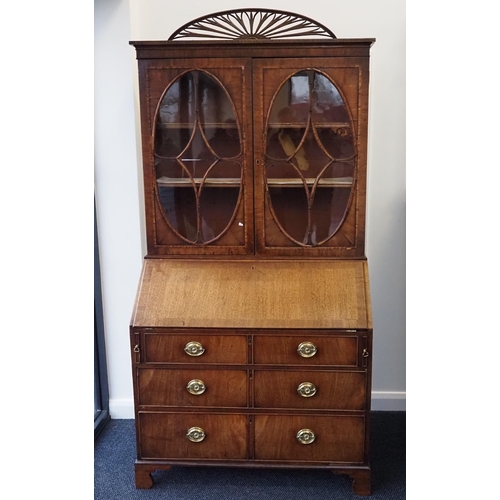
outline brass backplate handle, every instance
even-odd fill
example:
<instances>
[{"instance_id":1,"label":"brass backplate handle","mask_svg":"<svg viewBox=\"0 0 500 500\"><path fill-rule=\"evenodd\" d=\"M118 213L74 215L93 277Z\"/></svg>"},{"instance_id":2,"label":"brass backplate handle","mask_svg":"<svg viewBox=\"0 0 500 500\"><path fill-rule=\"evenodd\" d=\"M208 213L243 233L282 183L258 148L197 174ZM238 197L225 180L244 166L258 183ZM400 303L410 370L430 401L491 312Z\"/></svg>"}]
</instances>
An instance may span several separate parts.
<instances>
[{"instance_id":1,"label":"brass backplate handle","mask_svg":"<svg viewBox=\"0 0 500 500\"><path fill-rule=\"evenodd\" d=\"M194 443L200 442L204 440L206 435L203 429L199 427L192 427L187 431L186 436L191 442L196 442Z\"/></svg>"},{"instance_id":2,"label":"brass backplate handle","mask_svg":"<svg viewBox=\"0 0 500 500\"><path fill-rule=\"evenodd\" d=\"M305 445L313 443L316 437L314 433L311 429L302 429L297 432L296 437L296 438L301 444L305 444Z\"/></svg>"},{"instance_id":3,"label":"brass backplate handle","mask_svg":"<svg viewBox=\"0 0 500 500\"><path fill-rule=\"evenodd\" d=\"M366 358L369 357L369 353L367 349L363 349L362 356Z\"/></svg>"},{"instance_id":4,"label":"brass backplate handle","mask_svg":"<svg viewBox=\"0 0 500 500\"><path fill-rule=\"evenodd\" d=\"M314 396L316 394L317 390L316 386L313 383L309 382L303 382L298 386L297 391L301 396L306 398Z\"/></svg>"},{"instance_id":5,"label":"brass backplate handle","mask_svg":"<svg viewBox=\"0 0 500 500\"><path fill-rule=\"evenodd\" d=\"M194 341L190 341L192 342L188 342L184 348L184 350L188 355L193 356L198 356L202 355L205 351L201 343Z\"/></svg>"},{"instance_id":6,"label":"brass backplate handle","mask_svg":"<svg viewBox=\"0 0 500 500\"><path fill-rule=\"evenodd\" d=\"M301 342L297 348L297 351L299 355L305 358L308 358L314 356L317 352L317 347L311 342Z\"/></svg>"},{"instance_id":7,"label":"brass backplate handle","mask_svg":"<svg viewBox=\"0 0 500 500\"><path fill-rule=\"evenodd\" d=\"M190 381L189 381L186 387L189 393L193 394L194 395L200 395L204 393L206 389L206 387L203 381L198 379L194 379Z\"/></svg>"}]
</instances>

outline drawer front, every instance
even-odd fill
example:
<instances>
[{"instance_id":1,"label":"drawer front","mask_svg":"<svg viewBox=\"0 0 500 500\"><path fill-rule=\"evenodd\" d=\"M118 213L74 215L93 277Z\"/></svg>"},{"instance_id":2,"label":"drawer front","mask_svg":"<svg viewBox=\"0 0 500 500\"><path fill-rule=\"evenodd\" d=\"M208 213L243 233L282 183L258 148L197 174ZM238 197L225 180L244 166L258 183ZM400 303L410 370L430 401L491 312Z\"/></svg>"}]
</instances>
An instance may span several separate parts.
<instances>
[{"instance_id":1,"label":"drawer front","mask_svg":"<svg viewBox=\"0 0 500 500\"><path fill-rule=\"evenodd\" d=\"M366 374L362 372L348 372L300 371L256 370L254 374L254 400L256 408L288 408L311 409L332 409L361 410L365 409L366 393Z\"/></svg>"},{"instance_id":2,"label":"drawer front","mask_svg":"<svg viewBox=\"0 0 500 500\"><path fill-rule=\"evenodd\" d=\"M254 362L258 364L284 364L313 366L317 365L340 366L358 366L358 337L308 336L254 336ZM302 344L302 354L311 357L304 357L297 351ZM313 351L314 355L310 356Z\"/></svg>"},{"instance_id":3,"label":"drawer front","mask_svg":"<svg viewBox=\"0 0 500 500\"><path fill-rule=\"evenodd\" d=\"M271 461L360 463L364 462L365 424L365 419L361 416L330 416L326 417L301 415L289 416L281 416L255 415L255 459ZM307 444L302 444L297 438L297 434L302 430L301 437ZM312 441L309 430L315 435Z\"/></svg>"},{"instance_id":4,"label":"drawer front","mask_svg":"<svg viewBox=\"0 0 500 500\"><path fill-rule=\"evenodd\" d=\"M247 458L247 417L243 415L230 415L190 413L179 414L153 413L139 413L139 424L140 458L145 459L219 459L223 460ZM191 433L193 440L201 435L200 428L204 434L203 441L193 442L186 436L190 429L194 429Z\"/></svg>"},{"instance_id":5,"label":"drawer front","mask_svg":"<svg viewBox=\"0 0 500 500\"><path fill-rule=\"evenodd\" d=\"M148 363L203 363L246 364L248 356L248 341L246 336L217 335L183 334L152 334L146 333L143 357L143 362ZM187 345L191 355L185 351ZM195 346L190 351L189 346Z\"/></svg>"},{"instance_id":6,"label":"drawer front","mask_svg":"<svg viewBox=\"0 0 500 500\"><path fill-rule=\"evenodd\" d=\"M194 406L211 407L246 407L248 401L247 384L248 376L245 370L222 370L178 369L140 368L138 372L139 405L181 406L190 407Z\"/></svg>"}]
</instances>

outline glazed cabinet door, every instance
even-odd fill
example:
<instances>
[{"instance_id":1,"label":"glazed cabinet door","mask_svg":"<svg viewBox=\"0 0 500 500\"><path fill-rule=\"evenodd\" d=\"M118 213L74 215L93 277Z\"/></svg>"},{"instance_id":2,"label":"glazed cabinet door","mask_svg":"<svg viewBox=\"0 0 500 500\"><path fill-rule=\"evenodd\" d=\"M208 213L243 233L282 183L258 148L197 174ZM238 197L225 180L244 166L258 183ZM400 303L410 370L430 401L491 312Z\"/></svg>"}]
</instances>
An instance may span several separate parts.
<instances>
[{"instance_id":1,"label":"glazed cabinet door","mask_svg":"<svg viewBox=\"0 0 500 500\"><path fill-rule=\"evenodd\" d=\"M366 156L368 61L364 58L339 57L335 58L293 59L260 59L253 62L255 119L254 152L256 203L256 235L257 253L271 256L362 257L364 253L364 224L366 172Z\"/></svg>"},{"instance_id":2,"label":"glazed cabinet door","mask_svg":"<svg viewBox=\"0 0 500 500\"><path fill-rule=\"evenodd\" d=\"M209 59L140 59L141 114L148 255L224 255L253 253L254 249L252 173L249 168L252 153L245 140L251 136L251 103L249 59Z\"/></svg>"}]
</instances>

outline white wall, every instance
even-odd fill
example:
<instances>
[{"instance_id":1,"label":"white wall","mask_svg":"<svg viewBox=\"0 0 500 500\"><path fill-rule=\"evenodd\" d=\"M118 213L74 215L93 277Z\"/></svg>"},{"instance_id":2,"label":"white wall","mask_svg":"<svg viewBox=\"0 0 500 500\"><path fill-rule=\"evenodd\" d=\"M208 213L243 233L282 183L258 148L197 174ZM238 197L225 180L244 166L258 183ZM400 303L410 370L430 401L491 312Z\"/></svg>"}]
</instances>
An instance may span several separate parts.
<instances>
[{"instance_id":1,"label":"white wall","mask_svg":"<svg viewBox=\"0 0 500 500\"><path fill-rule=\"evenodd\" d=\"M137 152L134 103L134 70L129 43L130 31L130 18L128 0L100 0L94 5L95 25L95 88L94 92L95 104L95 193L101 268L105 336L107 356L111 415L118 418L132 418L132 381L129 350L128 329L137 285L142 265L142 257Z\"/></svg>"},{"instance_id":2,"label":"white wall","mask_svg":"<svg viewBox=\"0 0 500 500\"><path fill-rule=\"evenodd\" d=\"M138 133L137 83L135 53L128 40L165 40L177 28L194 18L217 11L248 7L248 2L228 0L186 4L161 0L102 0L95 4L96 58L95 96L96 108L96 166L95 181L101 254L104 312L109 374L111 415L115 418L133 418L133 403L128 334L128 327L145 247ZM302 2L297 0L269 1L250 6L292 11L314 19L330 28L340 38L377 38L372 48L369 130L367 232L366 254L369 262L374 323L373 382L373 409L380 410L404 409L406 392L405 307L405 0L355 0L344 2L339 0Z\"/></svg>"}]
</instances>

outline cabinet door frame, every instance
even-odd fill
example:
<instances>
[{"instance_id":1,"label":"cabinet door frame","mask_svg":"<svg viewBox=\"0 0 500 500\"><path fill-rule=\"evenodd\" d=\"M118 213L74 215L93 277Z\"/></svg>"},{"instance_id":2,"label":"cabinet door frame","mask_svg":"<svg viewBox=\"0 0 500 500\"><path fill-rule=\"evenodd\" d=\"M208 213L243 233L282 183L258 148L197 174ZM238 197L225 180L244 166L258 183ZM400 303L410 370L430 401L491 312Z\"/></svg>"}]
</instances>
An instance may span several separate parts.
<instances>
[{"instance_id":1,"label":"cabinet door frame","mask_svg":"<svg viewBox=\"0 0 500 500\"><path fill-rule=\"evenodd\" d=\"M269 58L254 59L253 64L254 138L254 171L256 254L266 257L319 257L364 258L365 243L366 186L368 99L369 57L308 57L279 59ZM265 127L273 96L280 84L293 74L306 69L317 70L326 74L338 84L345 97L352 114L357 157L353 190L346 216L337 233L349 224L350 230L349 239L350 243L334 246L328 246L328 242L321 246L289 246L281 245L272 246L266 242L266 228L272 221L265 179L265 142L266 132ZM357 80L353 81L352 76L342 79L348 73L357 73ZM272 73L272 81L267 80Z\"/></svg>"},{"instance_id":2,"label":"cabinet door frame","mask_svg":"<svg viewBox=\"0 0 500 500\"><path fill-rule=\"evenodd\" d=\"M252 102L251 89L251 58L191 58L173 59L142 59L138 61L139 69L140 105L144 185L144 195L148 257L202 256L247 255L254 254L253 182L251 141L252 133L251 106ZM243 164L241 184L242 191L236 214L232 219L230 227L242 226L244 241L240 244L222 243L214 242L210 244L190 244L176 237L163 216L156 192L156 178L154 158L153 130L155 126L155 113L165 89L178 77L185 72L195 70L203 71L215 76L221 82L231 99L239 122ZM234 78L235 70L242 69L239 81ZM220 238L222 242L228 231ZM228 70L226 76L223 70Z\"/></svg>"}]
</instances>

